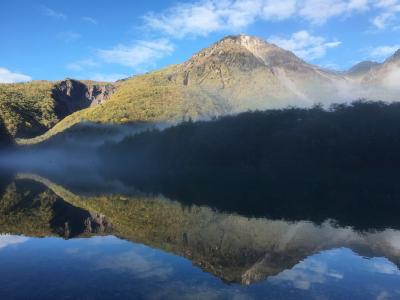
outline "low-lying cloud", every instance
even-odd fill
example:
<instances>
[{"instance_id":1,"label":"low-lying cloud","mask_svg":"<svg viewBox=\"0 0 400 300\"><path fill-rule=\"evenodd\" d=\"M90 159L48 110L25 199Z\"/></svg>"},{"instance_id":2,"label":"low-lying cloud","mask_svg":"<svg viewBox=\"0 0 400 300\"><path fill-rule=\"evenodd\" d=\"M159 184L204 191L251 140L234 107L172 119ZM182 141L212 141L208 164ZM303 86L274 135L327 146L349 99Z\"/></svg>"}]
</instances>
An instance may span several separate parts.
<instances>
[{"instance_id":1,"label":"low-lying cloud","mask_svg":"<svg viewBox=\"0 0 400 300\"><path fill-rule=\"evenodd\" d=\"M24 82L32 80L33 79L29 76L18 72L13 72L5 68L1 68L0 66L0 83L11 83Z\"/></svg>"}]
</instances>

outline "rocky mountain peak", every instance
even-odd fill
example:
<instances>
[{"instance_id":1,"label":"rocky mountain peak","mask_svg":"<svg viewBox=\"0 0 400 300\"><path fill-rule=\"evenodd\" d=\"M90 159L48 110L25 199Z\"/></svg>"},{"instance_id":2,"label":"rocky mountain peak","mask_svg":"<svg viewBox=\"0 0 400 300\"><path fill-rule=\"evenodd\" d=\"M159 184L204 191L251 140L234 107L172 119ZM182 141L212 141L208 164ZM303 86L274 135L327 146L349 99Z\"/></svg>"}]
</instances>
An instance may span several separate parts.
<instances>
[{"instance_id":1,"label":"rocky mountain peak","mask_svg":"<svg viewBox=\"0 0 400 300\"><path fill-rule=\"evenodd\" d=\"M300 65L303 66L307 64L291 52L283 49L273 44L268 43L260 38L247 35L241 34L227 36L209 47L204 49L192 56L184 65L185 69L188 69L210 63L219 65L224 64L228 66L238 66L243 70L250 70L259 67L276 67L283 66L291 68L299 68Z\"/></svg>"}]
</instances>

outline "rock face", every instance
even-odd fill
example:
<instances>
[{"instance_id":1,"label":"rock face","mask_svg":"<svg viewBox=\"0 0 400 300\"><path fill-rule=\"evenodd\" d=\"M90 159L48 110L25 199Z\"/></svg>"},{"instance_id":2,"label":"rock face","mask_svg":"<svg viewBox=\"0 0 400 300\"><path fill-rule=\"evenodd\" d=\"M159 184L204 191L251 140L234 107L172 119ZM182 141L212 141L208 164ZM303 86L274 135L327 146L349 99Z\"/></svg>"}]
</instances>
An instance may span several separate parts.
<instances>
[{"instance_id":1,"label":"rock face","mask_svg":"<svg viewBox=\"0 0 400 300\"><path fill-rule=\"evenodd\" d=\"M79 110L102 103L108 99L111 94L116 90L113 84L103 84L91 82L83 82L71 79L67 79L56 84L53 89L52 93L56 106L55 108L58 118L61 119Z\"/></svg>"},{"instance_id":2,"label":"rock face","mask_svg":"<svg viewBox=\"0 0 400 300\"><path fill-rule=\"evenodd\" d=\"M196 89L198 94L205 93L213 96L220 101L224 101L233 112L238 112L250 109L264 109L292 105L303 106L318 102L325 102L333 95L342 100L341 87L348 83L348 79L340 74L328 71L305 62L292 53L258 38L246 35L237 36L229 36L196 54L190 59L179 67L174 76L192 93ZM194 95L194 99L199 98L199 95Z\"/></svg>"}]
</instances>

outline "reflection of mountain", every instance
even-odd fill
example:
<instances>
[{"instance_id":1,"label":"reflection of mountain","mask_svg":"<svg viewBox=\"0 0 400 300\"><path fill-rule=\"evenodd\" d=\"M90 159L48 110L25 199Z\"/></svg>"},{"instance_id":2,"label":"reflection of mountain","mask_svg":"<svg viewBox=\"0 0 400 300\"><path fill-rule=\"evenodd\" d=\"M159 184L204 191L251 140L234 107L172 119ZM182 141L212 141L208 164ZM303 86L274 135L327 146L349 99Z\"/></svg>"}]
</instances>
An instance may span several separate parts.
<instances>
[{"instance_id":1,"label":"reflection of mountain","mask_svg":"<svg viewBox=\"0 0 400 300\"><path fill-rule=\"evenodd\" d=\"M79 235L94 234L101 234L110 231L110 225L105 221L104 216L81 209L70 204L44 186L31 181L24 181L16 181L9 185L2 196L0 204L0 230L4 233L15 233L27 235L41 236L58 235L67 238L71 238Z\"/></svg>"},{"instance_id":2,"label":"reflection of mountain","mask_svg":"<svg viewBox=\"0 0 400 300\"><path fill-rule=\"evenodd\" d=\"M36 222L47 223L51 218L29 219L34 213L45 211L49 207L45 201L30 206L26 205L35 201L40 193L50 195L56 199L65 201L65 206L71 206L70 212L90 211L103 216L104 224L113 224L113 234L128 240L141 243L183 256L191 260L194 264L226 281L248 284L262 280L269 276L277 274L286 269L291 268L306 257L322 250L340 247L348 247L365 256L384 256L397 264L400 264L400 232L393 230L358 232L349 227L338 227L327 221L320 225L305 221L291 222L258 218L247 218L237 215L216 212L208 207L192 206L183 207L180 203L168 200L162 197L138 195L133 197L115 196L95 196L85 197L79 196L48 180L34 175L22 174L9 188L16 187L14 199L21 199L19 195L27 195L19 205L9 206L8 210L1 209L2 214L6 215L14 211L24 211L19 220L30 220L31 228L37 228ZM34 235L51 234L54 230L38 233L17 224L11 229L3 222L0 229L18 233ZM30 190L38 189L42 192L31 193L32 197L26 192ZM53 219L58 219L58 212L53 209ZM3 197L2 204L7 201L7 191ZM48 191L42 188L47 185Z\"/></svg>"}]
</instances>

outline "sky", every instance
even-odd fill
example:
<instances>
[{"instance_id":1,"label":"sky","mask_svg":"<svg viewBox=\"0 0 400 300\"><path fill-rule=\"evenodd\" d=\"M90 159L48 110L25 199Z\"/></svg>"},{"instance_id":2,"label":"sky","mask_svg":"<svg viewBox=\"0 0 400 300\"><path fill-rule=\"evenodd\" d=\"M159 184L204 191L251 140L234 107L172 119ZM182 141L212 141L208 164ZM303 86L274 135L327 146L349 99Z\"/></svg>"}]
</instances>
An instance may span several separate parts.
<instances>
[{"instance_id":1,"label":"sky","mask_svg":"<svg viewBox=\"0 0 400 300\"><path fill-rule=\"evenodd\" d=\"M0 82L10 83L32 80L58 80L66 78L87 79L103 81L113 81L185 61L195 53L227 35L242 33L257 36L293 52L309 63L336 70L345 70L363 60L382 61L400 48L400 0L215 0L181 1L155 0L149 1L115 0L111 1L101 0L0 0Z\"/></svg>"}]
</instances>

